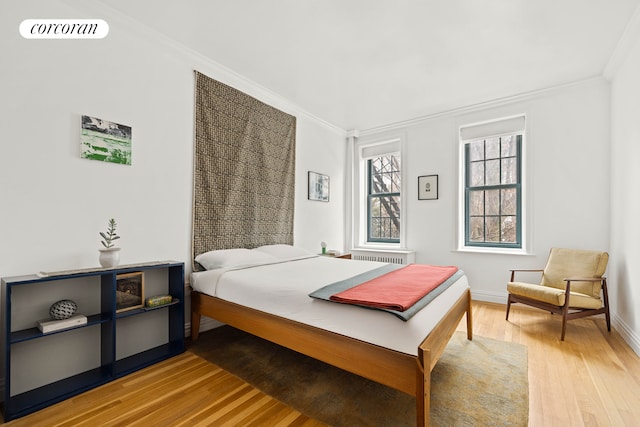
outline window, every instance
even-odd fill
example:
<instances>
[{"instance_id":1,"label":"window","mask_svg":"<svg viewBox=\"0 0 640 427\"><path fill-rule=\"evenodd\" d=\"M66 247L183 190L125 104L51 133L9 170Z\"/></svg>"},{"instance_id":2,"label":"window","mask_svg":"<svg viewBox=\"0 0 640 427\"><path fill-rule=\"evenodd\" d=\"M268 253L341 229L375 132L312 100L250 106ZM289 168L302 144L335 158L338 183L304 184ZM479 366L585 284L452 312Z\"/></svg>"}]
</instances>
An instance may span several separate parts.
<instances>
[{"instance_id":1,"label":"window","mask_svg":"<svg viewBox=\"0 0 640 427\"><path fill-rule=\"evenodd\" d=\"M465 146L466 181L465 198L466 223L465 230L465 245L470 246L478 245L521 248L521 187L520 183L521 135L510 135L502 137L472 141Z\"/></svg>"},{"instance_id":2,"label":"window","mask_svg":"<svg viewBox=\"0 0 640 427\"><path fill-rule=\"evenodd\" d=\"M524 249L523 238L524 223L523 218L523 145L525 124L524 115L460 128L462 181L461 192L461 235L460 244L462 248L519 250Z\"/></svg>"},{"instance_id":3,"label":"window","mask_svg":"<svg viewBox=\"0 0 640 427\"><path fill-rule=\"evenodd\" d=\"M400 157L398 153L377 156L367 160L367 185L368 189L367 208L368 225L367 242L400 243L400 214L401 182Z\"/></svg>"}]
</instances>

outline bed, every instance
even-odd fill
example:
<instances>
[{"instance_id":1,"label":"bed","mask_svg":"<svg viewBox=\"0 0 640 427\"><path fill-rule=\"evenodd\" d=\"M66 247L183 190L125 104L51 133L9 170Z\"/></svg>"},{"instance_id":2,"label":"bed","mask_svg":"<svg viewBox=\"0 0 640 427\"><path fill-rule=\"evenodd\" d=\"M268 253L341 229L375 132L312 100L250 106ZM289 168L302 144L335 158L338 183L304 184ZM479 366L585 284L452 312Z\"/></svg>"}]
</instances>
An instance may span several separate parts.
<instances>
[{"instance_id":1,"label":"bed","mask_svg":"<svg viewBox=\"0 0 640 427\"><path fill-rule=\"evenodd\" d=\"M405 322L387 312L310 298L309 294L325 285L379 268L383 262L347 260L309 254L288 245L271 245L265 248L222 251L211 251L216 254L237 252L243 261L224 264L228 259L211 263L205 256L196 259L207 270L191 273L191 337L198 340L201 316L206 316L358 375L415 396L417 426L428 425L430 408L430 373L462 318L466 314L467 338L472 339L471 297L467 278L462 274L431 302ZM262 254L255 255L262 249L270 258L264 258Z\"/></svg>"}]
</instances>

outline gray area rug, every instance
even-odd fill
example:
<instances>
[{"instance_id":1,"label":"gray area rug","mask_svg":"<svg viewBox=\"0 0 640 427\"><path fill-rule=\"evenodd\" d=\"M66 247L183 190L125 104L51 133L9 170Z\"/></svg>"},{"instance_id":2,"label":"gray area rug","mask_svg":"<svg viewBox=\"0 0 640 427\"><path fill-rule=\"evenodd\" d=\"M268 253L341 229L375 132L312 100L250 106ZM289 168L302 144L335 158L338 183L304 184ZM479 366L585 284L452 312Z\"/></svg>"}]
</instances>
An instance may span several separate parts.
<instances>
[{"instance_id":1,"label":"gray area rug","mask_svg":"<svg viewBox=\"0 0 640 427\"><path fill-rule=\"evenodd\" d=\"M415 426L415 401L414 397L347 372L227 326L202 333L198 341L189 344L189 350L241 378L267 394L285 403L310 417L332 426ZM466 333L456 332L432 373L431 412L431 425L439 426L528 426L528 398L527 351L525 346L477 336L471 341L466 340Z\"/></svg>"}]
</instances>

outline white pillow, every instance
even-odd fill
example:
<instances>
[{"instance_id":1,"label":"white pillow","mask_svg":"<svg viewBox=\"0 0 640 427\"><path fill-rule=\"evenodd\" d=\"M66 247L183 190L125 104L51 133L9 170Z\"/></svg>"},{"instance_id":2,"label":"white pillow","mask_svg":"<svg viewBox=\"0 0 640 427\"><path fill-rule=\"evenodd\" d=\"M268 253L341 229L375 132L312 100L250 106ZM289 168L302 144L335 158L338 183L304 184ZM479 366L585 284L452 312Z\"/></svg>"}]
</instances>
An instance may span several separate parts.
<instances>
[{"instance_id":1,"label":"white pillow","mask_svg":"<svg viewBox=\"0 0 640 427\"><path fill-rule=\"evenodd\" d=\"M279 259L290 259L304 257L314 256L316 255L304 249L285 244L276 244L272 245L267 245L263 246L253 249L254 251L263 253L268 254Z\"/></svg>"},{"instance_id":2,"label":"white pillow","mask_svg":"<svg viewBox=\"0 0 640 427\"><path fill-rule=\"evenodd\" d=\"M237 248L235 249L229 249L209 251L196 256L195 261L202 265L205 269L209 270L226 267L232 267L256 264L276 261L278 259L266 253L258 252L243 248Z\"/></svg>"}]
</instances>

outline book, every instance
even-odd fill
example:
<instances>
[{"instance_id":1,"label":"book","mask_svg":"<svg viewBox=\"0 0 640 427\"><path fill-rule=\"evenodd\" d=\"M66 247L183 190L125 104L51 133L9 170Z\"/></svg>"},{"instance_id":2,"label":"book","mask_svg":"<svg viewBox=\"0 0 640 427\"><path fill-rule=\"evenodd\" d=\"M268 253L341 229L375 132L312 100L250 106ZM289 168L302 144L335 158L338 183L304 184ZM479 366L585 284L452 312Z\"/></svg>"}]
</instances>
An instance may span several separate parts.
<instances>
[{"instance_id":1,"label":"book","mask_svg":"<svg viewBox=\"0 0 640 427\"><path fill-rule=\"evenodd\" d=\"M59 330L71 328L87 324L87 316L79 314L66 319L59 320L45 319L37 322L39 330L44 333L54 332Z\"/></svg>"}]
</instances>

